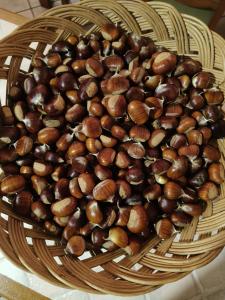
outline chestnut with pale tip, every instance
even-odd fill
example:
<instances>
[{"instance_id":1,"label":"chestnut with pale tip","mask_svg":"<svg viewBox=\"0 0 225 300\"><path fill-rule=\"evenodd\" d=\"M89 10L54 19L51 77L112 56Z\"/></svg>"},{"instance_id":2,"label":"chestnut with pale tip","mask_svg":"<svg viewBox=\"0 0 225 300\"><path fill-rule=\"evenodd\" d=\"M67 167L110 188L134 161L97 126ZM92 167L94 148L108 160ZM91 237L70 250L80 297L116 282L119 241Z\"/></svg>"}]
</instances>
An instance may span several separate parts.
<instances>
[{"instance_id":1,"label":"chestnut with pale tip","mask_svg":"<svg viewBox=\"0 0 225 300\"><path fill-rule=\"evenodd\" d=\"M158 146L159 146L166 136L166 131L163 129L159 129L161 128L157 129L156 129L152 131L150 138L148 141L148 143L149 147L154 148Z\"/></svg>"},{"instance_id":2,"label":"chestnut with pale tip","mask_svg":"<svg viewBox=\"0 0 225 300\"><path fill-rule=\"evenodd\" d=\"M119 227L112 227L109 231L108 241L109 240L111 241L119 247L122 248L126 247L128 243L128 235L125 230Z\"/></svg>"},{"instance_id":3,"label":"chestnut with pale tip","mask_svg":"<svg viewBox=\"0 0 225 300\"><path fill-rule=\"evenodd\" d=\"M155 228L156 231L158 236L162 239L167 239L171 237L175 231L175 229L172 222L171 222L169 218L163 218L156 223Z\"/></svg>"},{"instance_id":4,"label":"chestnut with pale tip","mask_svg":"<svg viewBox=\"0 0 225 300\"><path fill-rule=\"evenodd\" d=\"M147 213L144 207L140 205L136 205L132 207L127 225L128 230L133 233L138 234L136 233L140 233L143 231L148 227L148 222L149 224Z\"/></svg>"},{"instance_id":5,"label":"chestnut with pale tip","mask_svg":"<svg viewBox=\"0 0 225 300\"><path fill-rule=\"evenodd\" d=\"M100 224L102 222L103 218L103 214L100 208L99 203L98 201L92 200L88 202L86 208L86 214L88 221L94 224Z\"/></svg>"},{"instance_id":6,"label":"chestnut with pale tip","mask_svg":"<svg viewBox=\"0 0 225 300\"><path fill-rule=\"evenodd\" d=\"M207 182L206 182L199 188L198 193L199 198L205 201L213 200L217 198L219 194L219 192L218 188L215 183L209 181Z\"/></svg>"},{"instance_id":7,"label":"chestnut with pale tip","mask_svg":"<svg viewBox=\"0 0 225 300\"><path fill-rule=\"evenodd\" d=\"M177 57L175 54L168 52L162 52L158 54L154 60L152 65L152 69L155 74L159 74L159 75L168 73L174 70L176 66L177 61Z\"/></svg>"},{"instance_id":8,"label":"chestnut with pale tip","mask_svg":"<svg viewBox=\"0 0 225 300\"><path fill-rule=\"evenodd\" d=\"M51 207L51 211L54 216L59 217L64 217L69 216L73 214L77 205L77 200L73 197L68 197L66 198L65 198L52 204Z\"/></svg>"},{"instance_id":9,"label":"chestnut with pale tip","mask_svg":"<svg viewBox=\"0 0 225 300\"><path fill-rule=\"evenodd\" d=\"M91 194L92 190L93 191L95 184L94 178L92 174L86 173L81 173L78 178L78 182L81 192L86 195Z\"/></svg>"},{"instance_id":10,"label":"chestnut with pale tip","mask_svg":"<svg viewBox=\"0 0 225 300\"><path fill-rule=\"evenodd\" d=\"M112 23L108 23L104 25L101 28L101 33L104 39L108 41L112 41L117 40L120 34L120 29L113 24Z\"/></svg>"}]
</instances>

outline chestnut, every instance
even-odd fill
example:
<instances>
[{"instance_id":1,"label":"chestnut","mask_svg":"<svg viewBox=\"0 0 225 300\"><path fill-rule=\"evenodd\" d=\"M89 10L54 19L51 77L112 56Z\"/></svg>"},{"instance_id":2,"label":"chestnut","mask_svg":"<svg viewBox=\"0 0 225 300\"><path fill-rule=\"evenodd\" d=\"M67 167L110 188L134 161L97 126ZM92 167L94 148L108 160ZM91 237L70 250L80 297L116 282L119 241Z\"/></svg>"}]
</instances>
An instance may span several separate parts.
<instances>
[{"instance_id":1,"label":"chestnut","mask_svg":"<svg viewBox=\"0 0 225 300\"><path fill-rule=\"evenodd\" d=\"M127 101L130 102L134 100L143 101L144 101L145 95L144 90L143 90L139 87L135 86L131 86L133 87L130 87L128 91L126 92L125 96Z\"/></svg>"},{"instance_id":2,"label":"chestnut","mask_svg":"<svg viewBox=\"0 0 225 300\"><path fill-rule=\"evenodd\" d=\"M155 227L157 234L161 239L165 239L170 238L175 231L175 229L172 223L169 218L163 218L156 223Z\"/></svg>"},{"instance_id":3,"label":"chestnut","mask_svg":"<svg viewBox=\"0 0 225 300\"><path fill-rule=\"evenodd\" d=\"M145 155L145 150L144 146L140 143L133 143L129 145L127 152L131 158L138 159L140 159L144 157Z\"/></svg>"},{"instance_id":4,"label":"chestnut","mask_svg":"<svg viewBox=\"0 0 225 300\"><path fill-rule=\"evenodd\" d=\"M180 185L175 182L171 181L168 181L164 186L164 191L165 197L169 199L170 200L177 200L182 194L182 189Z\"/></svg>"},{"instance_id":5,"label":"chestnut","mask_svg":"<svg viewBox=\"0 0 225 300\"><path fill-rule=\"evenodd\" d=\"M109 230L109 234L108 239L114 243L116 245L121 248L123 248L127 246L128 242L128 236L125 230L120 227L113 227Z\"/></svg>"},{"instance_id":6,"label":"chestnut","mask_svg":"<svg viewBox=\"0 0 225 300\"><path fill-rule=\"evenodd\" d=\"M112 164L116 156L116 151L112 148L104 148L98 153L97 157L99 164L103 166L108 166Z\"/></svg>"},{"instance_id":7,"label":"chestnut","mask_svg":"<svg viewBox=\"0 0 225 300\"><path fill-rule=\"evenodd\" d=\"M85 135L86 136L92 138L96 138L100 136L102 132L102 131L99 120L95 117L86 117L82 122L82 131Z\"/></svg>"},{"instance_id":8,"label":"chestnut","mask_svg":"<svg viewBox=\"0 0 225 300\"><path fill-rule=\"evenodd\" d=\"M115 161L115 165L121 169L125 169L128 168L131 162L130 158L129 157L125 152L121 151L119 151L116 156Z\"/></svg>"},{"instance_id":9,"label":"chestnut","mask_svg":"<svg viewBox=\"0 0 225 300\"><path fill-rule=\"evenodd\" d=\"M208 89L204 94L204 96L208 105L218 105L222 103L224 99L224 97L223 92L216 88L210 88L212 89Z\"/></svg>"},{"instance_id":10,"label":"chestnut","mask_svg":"<svg viewBox=\"0 0 225 300\"><path fill-rule=\"evenodd\" d=\"M147 127L143 126L133 126L130 130L129 134L130 138L134 139L137 142L146 142L150 137L150 132Z\"/></svg>"},{"instance_id":11,"label":"chestnut","mask_svg":"<svg viewBox=\"0 0 225 300\"><path fill-rule=\"evenodd\" d=\"M92 175L88 173L83 173L81 174L80 174L78 178L78 182L80 189L83 194L88 195L91 193L94 188L95 184L94 179Z\"/></svg>"},{"instance_id":12,"label":"chestnut","mask_svg":"<svg viewBox=\"0 0 225 300\"><path fill-rule=\"evenodd\" d=\"M31 111L26 114L25 117L23 121L26 127L26 128L30 133L35 134L38 132L39 132L43 125L42 122L40 113Z\"/></svg>"},{"instance_id":13,"label":"chestnut","mask_svg":"<svg viewBox=\"0 0 225 300\"><path fill-rule=\"evenodd\" d=\"M100 247L104 244L107 239L108 236L107 231L103 230L99 228L95 228L92 233L91 236L91 240L94 246L99 247Z\"/></svg>"},{"instance_id":14,"label":"chestnut","mask_svg":"<svg viewBox=\"0 0 225 300\"><path fill-rule=\"evenodd\" d=\"M154 60L152 65L152 69L155 74L159 74L159 75L168 73L174 70L176 66L177 60L177 58L175 54L168 52L162 52L158 54Z\"/></svg>"},{"instance_id":15,"label":"chestnut","mask_svg":"<svg viewBox=\"0 0 225 300\"><path fill-rule=\"evenodd\" d=\"M86 246L84 238L82 236L74 235L69 240L66 247L66 252L76 256L80 256L84 253Z\"/></svg>"},{"instance_id":16,"label":"chestnut","mask_svg":"<svg viewBox=\"0 0 225 300\"><path fill-rule=\"evenodd\" d=\"M126 179L130 184L134 185L138 185L143 182L144 178L144 174L140 168L134 167L130 167L132 168L129 168L126 175Z\"/></svg>"},{"instance_id":17,"label":"chestnut","mask_svg":"<svg viewBox=\"0 0 225 300\"><path fill-rule=\"evenodd\" d=\"M198 188L199 187L205 183L207 181L208 177L208 173L206 169L203 169L199 171L189 180L189 183L193 186Z\"/></svg>"},{"instance_id":18,"label":"chestnut","mask_svg":"<svg viewBox=\"0 0 225 300\"><path fill-rule=\"evenodd\" d=\"M143 231L148 227L148 222L149 224L147 213L144 207L140 205L136 205L131 208L130 213L129 219L127 225L128 230L133 233L139 233Z\"/></svg>"},{"instance_id":19,"label":"chestnut","mask_svg":"<svg viewBox=\"0 0 225 300\"><path fill-rule=\"evenodd\" d=\"M110 116L114 117L115 118L119 118L123 116L125 114L126 110L126 101L124 96L122 95L113 95L105 97L102 101L103 102L105 98L106 105L105 106Z\"/></svg>"},{"instance_id":20,"label":"chestnut","mask_svg":"<svg viewBox=\"0 0 225 300\"><path fill-rule=\"evenodd\" d=\"M1 181L0 188L1 192L6 195L14 194L20 192L24 189L26 182L23 176L19 175L10 175L6 177Z\"/></svg>"},{"instance_id":21,"label":"chestnut","mask_svg":"<svg viewBox=\"0 0 225 300\"><path fill-rule=\"evenodd\" d=\"M86 60L85 67L86 65L86 70L91 76L96 77L102 77L103 73L104 73L104 69L103 66L100 61L97 60L93 58L89 58Z\"/></svg>"},{"instance_id":22,"label":"chestnut","mask_svg":"<svg viewBox=\"0 0 225 300\"><path fill-rule=\"evenodd\" d=\"M218 184L222 184L224 181L225 177L225 173L223 165L220 163L212 163L209 167L208 169L209 179L210 180Z\"/></svg>"},{"instance_id":23,"label":"chestnut","mask_svg":"<svg viewBox=\"0 0 225 300\"><path fill-rule=\"evenodd\" d=\"M53 144L57 141L60 136L60 133L58 129L56 128L52 128L48 127L50 128L44 128L38 132L38 142L42 144L52 145Z\"/></svg>"},{"instance_id":24,"label":"chestnut","mask_svg":"<svg viewBox=\"0 0 225 300\"><path fill-rule=\"evenodd\" d=\"M77 83L75 76L72 73L68 72L64 72L59 78L57 88L58 86L59 91L64 92L78 88Z\"/></svg>"},{"instance_id":25,"label":"chestnut","mask_svg":"<svg viewBox=\"0 0 225 300\"><path fill-rule=\"evenodd\" d=\"M163 212L164 213L169 214L173 213L174 209L175 211L177 207L178 206L177 201L170 200L163 196L162 196L158 199L158 203L160 208Z\"/></svg>"},{"instance_id":26,"label":"chestnut","mask_svg":"<svg viewBox=\"0 0 225 300\"><path fill-rule=\"evenodd\" d=\"M164 98L167 102L171 102L175 100L178 96L179 94L179 90L176 85L172 84L164 83L166 84L162 84L158 85L156 89L155 90L155 97L159 98L160 99Z\"/></svg>"},{"instance_id":27,"label":"chestnut","mask_svg":"<svg viewBox=\"0 0 225 300\"><path fill-rule=\"evenodd\" d=\"M33 198L32 194L28 191L26 191L24 190L17 194L15 199L13 203L13 207L18 214L22 216L28 217L30 214L31 210L31 206L33 202Z\"/></svg>"},{"instance_id":28,"label":"chestnut","mask_svg":"<svg viewBox=\"0 0 225 300\"><path fill-rule=\"evenodd\" d=\"M192 85L196 88L203 89L207 89L212 86L213 82L213 74L212 74L208 72L202 71L193 76L192 81Z\"/></svg>"},{"instance_id":29,"label":"chestnut","mask_svg":"<svg viewBox=\"0 0 225 300\"><path fill-rule=\"evenodd\" d=\"M86 214L88 221L94 224L100 224L102 222L103 218L103 214L100 208L99 203L98 201L92 200L88 202L86 208Z\"/></svg>"},{"instance_id":30,"label":"chestnut","mask_svg":"<svg viewBox=\"0 0 225 300\"><path fill-rule=\"evenodd\" d=\"M161 186L159 184L155 183L156 184L151 185L144 190L143 195L146 199L148 201L154 200L158 199L161 195L162 193Z\"/></svg>"},{"instance_id":31,"label":"chestnut","mask_svg":"<svg viewBox=\"0 0 225 300\"><path fill-rule=\"evenodd\" d=\"M210 162L219 161L221 156L221 155L218 148L215 147L211 145L206 145L203 149L202 157L204 158L206 162Z\"/></svg>"},{"instance_id":32,"label":"chestnut","mask_svg":"<svg viewBox=\"0 0 225 300\"><path fill-rule=\"evenodd\" d=\"M109 199L111 197L115 195L117 188L115 181L111 179L105 179L96 185L93 190L93 196L95 200L101 201L105 201Z\"/></svg>"},{"instance_id":33,"label":"chestnut","mask_svg":"<svg viewBox=\"0 0 225 300\"><path fill-rule=\"evenodd\" d=\"M160 145L160 144L164 139L166 136L166 131L163 129L155 129L152 133L149 140L148 139L148 143L149 147L154 148Z\"/></svg>"},{"instance_id":34,"label":"chestnut","mask_svg":"<svg viewBox=\"0 0 225 300\"><path fill-rule=\"evenodd\" d=\"M201 204L195 203L197 204L189 203L185 203L180 206L180 209L189 215L194 216L192 217L199 216L202 214L203 210L203 206Z\"/></svg>"},{"instance_id":35,"label":"chestnut","mask_svg":"<svg viewBox=\"0 0 225 300\"><path fill-rule=\"evenodd\" d=\"M115 25L111 23L106 23L108 24L103 25L100 30L102 35L105 40L112 41L117 40L120 34L120 32L119 28L115 26Z\"/></svg>"},{"instance_id":36,"label":"chestnut","mask_svg":"<svg viewBox=\"0 0 225 300\"><path fill-rule=\"evenodd\" d=\"M189 58L184 58L184 60L181 60L176 67L174 74L174 76L180 76L186 74L190 76L191 76L201 71L202 67L201 63L188 57Z\"/></svg>"},{"instance_id":37,"label":"chestnut","mask_svg":"<svg viewBox=\"0 0 225 300\"><path fill-rule=\"evenodd\" d=\"M191 223L192 219L192 217L186 213L181 210L177 210L172 213L170 217L173 224L178 227L184 227Z\"/></svg>"},{"instance_id":38,"label":"chestnut","mask_svg":"<svg viewBox=\"0 0 225 300\"><path fill-rule=\"evenodd\" d=\"M211 125L211 128L212 134L215 139L219 139L225 137L225 122L224 120L220 120L215 123Z\"/></svg>"},{"instance_id":39,"label":"chestnut","mask_svg":"<svg viewBox=\"0 0 225 300\"><path fill-rule=\"evenodd\" d=\"M206 182L199 188L198 193L199 198L205 201L213 200L218 197L219 193L219 191L215 183L209 181L207 182Z\"/></svg>"}]
</instances>

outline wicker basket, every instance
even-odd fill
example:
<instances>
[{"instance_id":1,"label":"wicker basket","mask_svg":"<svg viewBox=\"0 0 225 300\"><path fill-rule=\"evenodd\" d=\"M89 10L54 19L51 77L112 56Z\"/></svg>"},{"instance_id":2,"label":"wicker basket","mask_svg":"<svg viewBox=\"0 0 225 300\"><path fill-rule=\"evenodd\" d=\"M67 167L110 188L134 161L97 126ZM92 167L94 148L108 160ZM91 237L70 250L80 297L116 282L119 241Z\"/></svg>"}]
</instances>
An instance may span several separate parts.
<instances>
[{"instance_id":1,"label":"wicker basket","mask_svg":"<svg viewBox=\"0 0 225 300\"><path fill-rule=\"evenodd\" d=\"M6 256L16 265L37 275L58 286L82 290L91 293L103 293L127 296L132 295L144 294L167 283L175 281L185 276L190 272L212 261L220 252L225 244L225 185L222 185L220 199L209 203L203 217L193 219L192 223L181 232L174 235L169 239L163 241L155 237L145 244L139 254L131 257L126 257L121 250L103 254L87 253L85 258L75 259L71 256L65 255L64 250L59 241L44 233L26 219L21 218L14 214L9 204L4 200L0 202L0 247ZM0 47L0 78L7 80L6 94L12 83L19 78L23 78L27 71L22 69L21 63L25 58L30 61L36 50L44 52L46 45L51 44L57 39L65 39L71 34L82 34L88 31L97 31L101 25L107 22L119 23L127 31L148 36L154 40L157 45L163 45L169 49L181 55L186 55L201 61L205 70L215 73L216 83L225 92L225 41L200 21L193 17L186 15L181 15L171 6L165 3L157 2L151 2L147 3L137 0L128 1L122 0L117 1L113 0L86 0L76 5L67 5L51 9L41 16L27 23L2 40ZM218 140L220 150L225 154L225 142Z\"/></svg>"}]
</instances>

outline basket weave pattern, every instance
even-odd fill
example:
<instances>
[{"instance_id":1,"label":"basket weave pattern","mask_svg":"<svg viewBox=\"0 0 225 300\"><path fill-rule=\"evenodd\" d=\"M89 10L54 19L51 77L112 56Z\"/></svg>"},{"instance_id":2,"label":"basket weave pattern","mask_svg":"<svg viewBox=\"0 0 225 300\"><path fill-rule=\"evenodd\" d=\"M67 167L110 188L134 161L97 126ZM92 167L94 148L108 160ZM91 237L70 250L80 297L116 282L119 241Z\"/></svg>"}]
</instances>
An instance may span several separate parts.
<instances>
[{"instance_id":1,"label":"basket weave pattern","mask_svg":"<svg viewBox=\"0 0 225 300\"><path fill-rule=\"evenodd\" d=\"M64 250L59 241L46 234L29 221L15 215L7 201L0 201L0 247L7 257L16 265L40 276L46 280L58 286L82 290L91 293L103 293L127 296L132 295L144 294L167 283L175 281L185 276L191 271L212 261L220 252L225 244L225 185L222 185L220 198L208 205L203 217L195 217L190 225L167 240L162 241L158 237L154 237L143 246L140 253L129 258L120 250L108 253L96 254L92 252L88 253L89 257L76 259L65 254ZM117 23L127 31L151 37L157 45L162 45L179 54L189 56L202 62L204 70L211 72L216 76L216 84L225 92L225 41L201 22L193 17L186 15L181 15L171 6L165 3L157 2L145 3L139 0L126 1L104 0L84 0L80 4L63 6L51 9L39 17L18 28L15 32L3 39L0 45L0 79L7 80L6 94L13 83L23 78L27 71L22 69L21 64L24 58L30 61L36 50L44 52L47 45L53 44L56 40L65 39L71 34L76 35L98 31L100 26L108 22ZM217 141L221 152L225 154L225 143L221 140ZM224 165L224 158L220 160Z\"/></svg>"}]
</instances>

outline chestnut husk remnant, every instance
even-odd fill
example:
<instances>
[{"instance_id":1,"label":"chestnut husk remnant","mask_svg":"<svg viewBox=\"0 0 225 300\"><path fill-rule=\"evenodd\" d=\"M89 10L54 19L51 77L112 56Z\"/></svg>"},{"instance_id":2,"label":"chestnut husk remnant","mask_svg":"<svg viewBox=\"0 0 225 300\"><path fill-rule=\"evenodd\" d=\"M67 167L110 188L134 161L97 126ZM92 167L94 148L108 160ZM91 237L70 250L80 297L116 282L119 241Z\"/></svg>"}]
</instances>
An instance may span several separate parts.
<instances>
[{"instance_id":1,"label":"chestnut husk remnant","mask_svg":"<svg viewBox=\"0 0 225 300\"><path fill-rule=\"evenodd\" d=\"M32 60L32 68L22 82L11 87L9 93L13 106L2 106L0 113L0 194L12 200L13 210L19 215L34 220L50 234L59 237L66 243L65 252L77 256L82 255L86 249L100 252L103 248L109 251L121 248L130 255L136 254L140 251L142 243L147 241L154 232L162 239L170 238L174 233L190 223L193 218L201 215L208 201L214 201L220 193L219 185L225 180L225 171L220 159L221 155L214 140L225 137L225 121L223 117L225 107L222 103L224 98L222 91L215 86L213 75L203 70L199 62L190 58L182 57L162 47L158 49L151 39L131 33L127 34L120 28L111 23L103 25L100 32L84 36L69 36L66 41L61 40L54 43L46 55L36 53Z\"/></svg>"}]
</instances>

